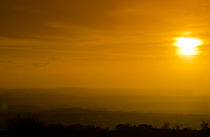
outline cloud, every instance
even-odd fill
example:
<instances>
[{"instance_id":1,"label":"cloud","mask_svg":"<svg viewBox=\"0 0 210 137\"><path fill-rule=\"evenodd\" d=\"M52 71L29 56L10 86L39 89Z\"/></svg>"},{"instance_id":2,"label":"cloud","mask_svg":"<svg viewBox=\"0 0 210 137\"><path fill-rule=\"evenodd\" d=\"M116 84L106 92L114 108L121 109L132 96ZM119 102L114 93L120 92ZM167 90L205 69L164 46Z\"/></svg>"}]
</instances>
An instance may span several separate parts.
<instances>
[{"instance_id":1,"label":"cloud","mask_svg":"<svg viewBox=\"0 0 210 137\"><path fill-rule=\"evenodd\" d=\"M153 54L156 51L162 50L162 47L169 43L171 38L178 35L178 32L186 31L183 29L192 29L193 27L200 28L200 22L198 22L198 15L202 15L199 19L202 18L205 23L208 19L201 13L208 13L208 1L204 0L200 2L197 0L191 0L189 5L189 0L178 0L173 2L166 0L157 1L157 0L102 0L30 0L1 0L0 9L0 39L0 52L6 56L25 56L29 57L36 56L42 56L44 52L47 54L53 50L55 52L62 51L70 51L69 56L77 55L85 56L85 57L94 52L94 55L101 53L103 56L103 52L113 54L121 51L125 52L130 51L130 49L142 51L146 50ZM197 7L197 12L193 9ZM83 54L83 51L87 52L87 54ZM180 10L176 10L178 6ZM63 53L57 53L61 55Z\"/></svg>"},{"instance_id":2,"label":"cloud","mask_svg":"<svg viewBox=\"0 0 210 137\"><path fill-rule=\"evenodd\" d=\"M92 31L96 33L99 31L111 31L113 33L117 33L113 31L127 30L131 29L135 30L136 29L140 30L145 28L155 28L155 26L161 26L165 21L164 17L174 16L174 13L178 14L183 12L175 11L171 12L173 8L169 5L167 1L163 0L159 2L154 0L148 1L144 0L138 1L140 0L99 0L46 0L21 0L17 1L13 0L2 0L0 6L0 14L1 18L0 25L0 36L2 37L36 39L54 35L59 36L73 36L77 35L79 36L83 34L85 30Z\"/></svg>"},{"instance_id":3,"label":"cloud","mask_svg":"<svg viewBox=\"0 0 210 137\"><path fill-rule=\"evenodd\" d=\"M12 61L7 59L0 59L0 64L3 64L12 63Z\"/></svg>"},{"instance_id":4,"label":"cloud","mask_svg":"<svg viewBox=\"0 0 210 137\"><path fill-rule=\"evenodd\" d=\"M47 0L43 1L39 0L34 1L22 0L18 1L12 0L2 0L0 6L0 12L1 16L0 27L1 30L0 35L2 37L27 38L34 38L51 34L62 33L59 27L52 26L51 24L67 24L74 27L78 26L83 27L93 27L93 28L109 26L113 25L116 20L110 15L114 9L115 11L120 4L119 0L114 1L108 0L100 0L102 1L92 0L88 1L84 0Z\"/></svg>"}]
</instances>

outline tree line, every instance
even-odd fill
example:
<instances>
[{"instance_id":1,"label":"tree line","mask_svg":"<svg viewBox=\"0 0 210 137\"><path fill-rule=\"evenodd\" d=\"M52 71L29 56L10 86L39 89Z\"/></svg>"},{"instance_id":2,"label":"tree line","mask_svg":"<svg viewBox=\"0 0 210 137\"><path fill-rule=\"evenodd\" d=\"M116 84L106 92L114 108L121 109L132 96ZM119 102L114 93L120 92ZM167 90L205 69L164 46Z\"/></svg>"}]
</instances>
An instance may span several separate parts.
<instances>
[{"instance_id":1,"label":"tree line","mask_svg":"<svg viewBox=\"0 0 210 137\"><path fill-rule=\"evenodd\" d=\"M159 128L156 128L151 125L145 124L136 125L124 124L120 124L115 127L115 129L104 128L98 127L100 126L84 125L77 124L66 126L62 125L58 125L48 124L41 121L37 118L34 117L18 116L9 120L8 121L8 125L7 129L3 130L0 131L0 136L3 137L14 137L18 136L23 137L59 137L209 137L210 135L209 121L202 121L200 130L198 130L187 128L182 128L182 125L177 125L173 127L170 126L170 123L167 122L163 124L163 126Z\"/></svg>"}]
</instances>

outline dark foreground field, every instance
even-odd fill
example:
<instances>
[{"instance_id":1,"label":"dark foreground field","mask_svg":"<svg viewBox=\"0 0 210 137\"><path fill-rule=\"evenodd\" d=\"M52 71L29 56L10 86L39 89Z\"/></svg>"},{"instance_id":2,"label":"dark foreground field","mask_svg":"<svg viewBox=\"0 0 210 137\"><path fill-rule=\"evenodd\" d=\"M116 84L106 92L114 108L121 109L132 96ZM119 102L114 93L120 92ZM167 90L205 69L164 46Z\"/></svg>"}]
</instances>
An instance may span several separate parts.
<instances>
[{"instance_id":1,"label":"dark foreground field","mask_svg":"<svg viewBox=\"0 0 210 137\"><path fill-rule=\"evenodd\" d=\"M165 123L161 128L155 128L151 125L142 124L140 125L118 124L114 129L103 128L89 125L90 126L85 126L78 124L66 126L60 125L45 124L38 119L36 118L22 116L18 116L14 118L9 120L7 129L1 130L0 133L0 137L14 137L18 136L23 137L58 137L209 137L210 135L210 130L208 127L208 122L204 122L204 120L201 124L201 130L194 130L186 128L183 128L183 129L179 126L172 128L169 127L169 123Z\"/></svg>"}]
</instances>

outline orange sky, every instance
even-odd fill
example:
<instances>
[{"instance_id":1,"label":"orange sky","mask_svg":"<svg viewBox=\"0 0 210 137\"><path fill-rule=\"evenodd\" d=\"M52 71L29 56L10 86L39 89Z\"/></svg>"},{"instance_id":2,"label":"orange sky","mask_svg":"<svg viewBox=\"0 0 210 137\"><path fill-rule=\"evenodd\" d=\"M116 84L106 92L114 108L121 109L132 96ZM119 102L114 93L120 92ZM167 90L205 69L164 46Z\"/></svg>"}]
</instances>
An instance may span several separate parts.
<instances>
[{"instance_id":1,"label":"orange sky","mask_svg":"<svg viewBox=\"0 0 210 137\"><path fill-rule=\"evenodd\" d=\"M166 0L43 0L1 0L0 5L0 87L5 88L49 87L75 87L108 88L168 88L191 89L200 89L210 90L209 83L210 67L209 63L210 59L209 39L210 29L210 0L176 0L172 1ZM195 37L203 40L204 44L200 48L201 54L190 57L185 57L181 56L176 53L177 48L173 45L174 38L183 36L186 32L190 32L190 37Z\"/></svg>"}]
</instances>

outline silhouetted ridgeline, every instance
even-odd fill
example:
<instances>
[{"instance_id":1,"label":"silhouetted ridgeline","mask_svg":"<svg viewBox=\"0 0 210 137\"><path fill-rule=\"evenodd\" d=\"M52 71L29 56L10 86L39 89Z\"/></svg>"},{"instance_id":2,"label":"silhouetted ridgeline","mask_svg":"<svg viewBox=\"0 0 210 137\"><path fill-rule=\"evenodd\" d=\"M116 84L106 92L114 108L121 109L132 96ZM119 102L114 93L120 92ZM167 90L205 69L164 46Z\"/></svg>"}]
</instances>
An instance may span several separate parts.
<instances>
[{"instance_id":1,"label":"silhouetted ridgeline","mask_svg":"<svg viewBox=\"0 0 210 137\"><path fill-rule=\"evenodd\" d=\"M83 109L77 108L55 109L48 110L42 109L36 108L38 107L16 106L11 106L6 108L5 108L0 111L0 129L5 129L7 125L7 120L15 117L18 115L30 115L38 117L39 119L45 123L49 124L53 124L70 125L75 124L90 125L99 126L104 128L108 127L113 129L116 125L121 124L126 124L128 123L134 125L144 124L144 123L152 125L155 127L162 127L163 123L170 122L170 127L180 126L183 128L185 128L200 129L200 125L201 121L205 120L206 121L210 120L210 116L208 115L192 115L164 114L148 113L126 112L109 111L95 110Z\"/></svg>"},{"instance_id":2,"label":"silhouetted ridgeline","mask_svg":"<svg viewBox=\"0 0 210 137\"><path fill-rule=\"evenodd\" d=\"M183 129L179 128L175 128L171 129L167 126L163 126L162 128L155 128L151 125L142 124L140 125L118 124L114 129L100 128L102 127L88 125L86 126L78 124L74 125L65 126L61 125L56 125L48 124L44 123L37 118L33 117L23 116L18 116L14 118L9 120L7 129L3 130L0 131L0 136L3 137L14 137L19 136L24 137L22 136L33 137L42 137L40 136L47 137L209 137L210 135L210 130L208 127L208 122L203 122L201 125L202 129L200 130L194 130L186 128ZM167 125L169 124L164 124Z\"/></svg>"},{"instance_id":3,"label":"silhouetted ridgeline","mask_svg":"<svg viewBox=\"0 0 210 137\"><path fill-rule=\"evenodd\" d=\"M206 121L210 120L210 116L208 115L192 115L164 114L148 113L126 112L109 111L95 110L83 109L77 108L55 109L48 110L42 109L36 108L38 107L16 106L11 106L6 108L5 108L0 111L0 129L4 129L6 128L7 120L17 116L18 115L30 115L38 117L39 119L45 123L50 124L55 124L70 125L74 124L91 125L99 126L104 128L108 127L113 129L116 125L121 124L126 124L128 123L134 125L144 124L144 123L152 125L155 127L162 127L163 123L170 122L170 127L174 127L178 125L179 125L183 128L185 128L200 129L200 125L201 121L205 120Z\"/></svg>"}]
</instances>

